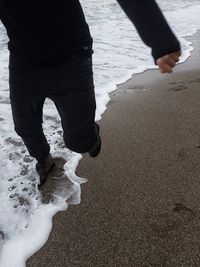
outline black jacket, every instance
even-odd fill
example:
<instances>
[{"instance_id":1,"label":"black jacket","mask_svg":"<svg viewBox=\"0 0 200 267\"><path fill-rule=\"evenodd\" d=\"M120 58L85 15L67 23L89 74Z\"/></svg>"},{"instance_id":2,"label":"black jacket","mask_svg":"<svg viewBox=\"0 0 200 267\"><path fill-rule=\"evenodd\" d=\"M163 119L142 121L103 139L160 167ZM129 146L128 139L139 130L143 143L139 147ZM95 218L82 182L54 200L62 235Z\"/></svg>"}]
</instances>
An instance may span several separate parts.
<instances>
[{"instance_id":1,"label":"black jacket","mask_svg":"<svg viewBox=\"0 0 200 267\"><path fill-rule=\"evenodd\" d=\"M11 53L25 62L40 64L48 64L61 61L74 53L82 49L86 46L91 46L92 40L79 0L60 0L56 1L52 0L0 0L0 18L6 29L9 39L8 47ZM161 56L180 49L180 44L172 32L156 3L154 0L117 0L123 9L135 26L144 42L152 48L152 54L155 60Z\"/></svg>"}]
</instances>

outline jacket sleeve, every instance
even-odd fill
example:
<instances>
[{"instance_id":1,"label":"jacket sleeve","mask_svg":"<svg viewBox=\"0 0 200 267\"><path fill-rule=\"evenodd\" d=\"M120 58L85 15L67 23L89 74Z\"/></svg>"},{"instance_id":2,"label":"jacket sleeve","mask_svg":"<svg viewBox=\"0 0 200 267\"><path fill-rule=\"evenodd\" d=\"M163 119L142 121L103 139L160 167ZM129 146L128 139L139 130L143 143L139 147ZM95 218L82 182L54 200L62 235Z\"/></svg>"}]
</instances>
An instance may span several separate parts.
<instances>
[{"instance_id":1,"label":"jacket sleeve","mask_svg":"<svg viewBox=\"0 0 200 267\"><path fill-rule=\"evenodd\" d=\"M176 37L169 26L157 4L154 0L117 0L117 1L135 26L141 38L147 46L151 47L152 51L152 55L155 61L160 57L173 52L180 50L180 44Z\"/></svg>"}]
</instances>

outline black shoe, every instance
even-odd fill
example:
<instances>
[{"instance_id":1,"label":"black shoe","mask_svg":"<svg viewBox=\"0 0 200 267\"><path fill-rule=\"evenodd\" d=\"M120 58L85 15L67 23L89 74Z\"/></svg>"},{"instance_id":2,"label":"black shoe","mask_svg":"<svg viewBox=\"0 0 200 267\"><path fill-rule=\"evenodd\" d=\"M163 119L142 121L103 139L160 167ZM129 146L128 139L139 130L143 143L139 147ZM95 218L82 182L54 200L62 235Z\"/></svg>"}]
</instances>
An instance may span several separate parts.
<instances>
[{"instance_id":1,"label":"black shoe","mask_svg":"<svg viewBox=\"0 0 200 267\"><path fill-rule=\"evenodd\" d=\"M40 179L40 184L39 186L43 185L46 181L49 173L53 168L55 165L55 164L51 155L49 153L49 156L42 162L37 162L36 165L36 169Z\"/></svg>"},{"instance_id":2,"label":"black shoe","mask_svg":"<svg viewBox=\"0 0 200 267\"><path fill-rule=\"evenodd\" d=\"M97 141L93 147L89 152L89 155L92 157L97 157L101 150L101 139L99 135L100 128L98 124L95 124L95 129L97 137Z\"/></svg>"}]
</instances>

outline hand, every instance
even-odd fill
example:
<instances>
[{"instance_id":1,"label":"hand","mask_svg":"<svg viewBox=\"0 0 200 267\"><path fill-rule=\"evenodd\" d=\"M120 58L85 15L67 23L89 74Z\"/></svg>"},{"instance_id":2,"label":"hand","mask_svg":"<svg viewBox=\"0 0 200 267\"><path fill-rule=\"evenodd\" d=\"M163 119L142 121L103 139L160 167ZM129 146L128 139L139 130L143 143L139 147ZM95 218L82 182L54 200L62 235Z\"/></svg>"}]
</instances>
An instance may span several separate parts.
<instances>
[{"instance_id":1,"label":"hand","mask_svg":"<svg viewBox=\"0 0 200 267\"><path fill-rule=\"evenodd\" d=\"M181 51L176 51L178 52L175 52L165 55L161 57L156 60L156 64L157 64L161 73L171 73L173 68L179 60L180 54L181 56Z\"/></svg>"}]
</instances>

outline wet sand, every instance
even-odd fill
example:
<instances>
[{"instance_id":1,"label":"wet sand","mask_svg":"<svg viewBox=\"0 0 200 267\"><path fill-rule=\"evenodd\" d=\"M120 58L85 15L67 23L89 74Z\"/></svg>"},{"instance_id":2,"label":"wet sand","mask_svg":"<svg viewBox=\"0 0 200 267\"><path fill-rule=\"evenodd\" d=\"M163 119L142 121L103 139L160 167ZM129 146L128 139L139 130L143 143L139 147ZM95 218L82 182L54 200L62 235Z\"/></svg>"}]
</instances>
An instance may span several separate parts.
<instances>
[{"instance_id":1,"label":"wet sand","mask_svg":"<svg viewBox=\"0 0 200 267\"><path fill-rule=\"evenodd\" d=\"M185 63L178 66L172 75L162 75L156 70L150 70L135 76L125 84L119 86L119 90L112 94L110 104L100 123L103 145L101 155L95 159L84 157L77 170L78 175L88 177L88 182L82 186L82 200L79 206L70 206L67 211L58 213L53 220L53 228L48 241L41 250L28 260L27 267L102 267L107 266L112 267L183 266L200 266L200 33L191 38L195 44L195 49L191 56Z\"/></svg>"}]
</instances>

